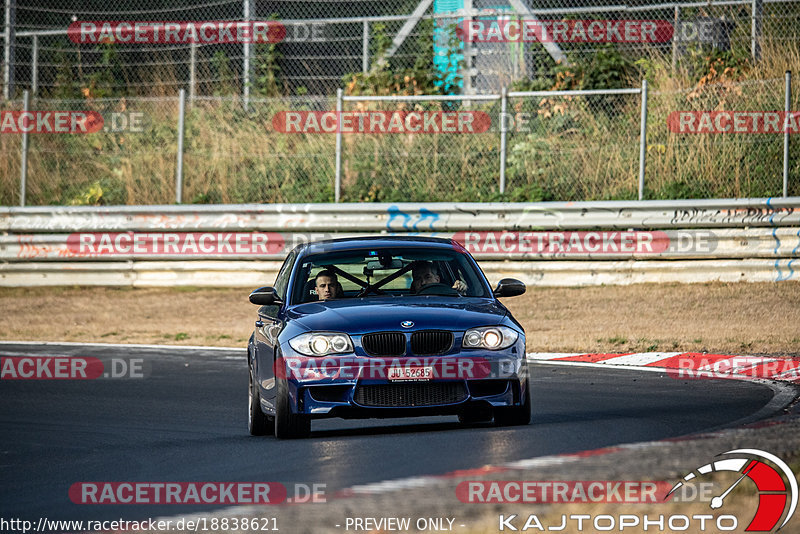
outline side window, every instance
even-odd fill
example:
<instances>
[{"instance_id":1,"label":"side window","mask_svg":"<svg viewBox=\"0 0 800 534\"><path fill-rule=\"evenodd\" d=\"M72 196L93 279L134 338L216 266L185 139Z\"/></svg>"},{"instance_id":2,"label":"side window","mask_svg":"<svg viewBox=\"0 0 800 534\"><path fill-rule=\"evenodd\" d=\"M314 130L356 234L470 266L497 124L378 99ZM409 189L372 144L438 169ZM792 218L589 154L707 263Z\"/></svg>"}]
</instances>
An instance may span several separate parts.
<instances>
[{"instance_id":1,"label":"side window","mask_svg":"<svg viewBox=\"0 0 800 534\"><path fill-rule=\"evenodd\" d=\"M296 251L293 250L286 259L275 281L274 287L279 297L284 300L286 299L286 290L295 260L296 256Z\"/></svg>"}]
</instances>

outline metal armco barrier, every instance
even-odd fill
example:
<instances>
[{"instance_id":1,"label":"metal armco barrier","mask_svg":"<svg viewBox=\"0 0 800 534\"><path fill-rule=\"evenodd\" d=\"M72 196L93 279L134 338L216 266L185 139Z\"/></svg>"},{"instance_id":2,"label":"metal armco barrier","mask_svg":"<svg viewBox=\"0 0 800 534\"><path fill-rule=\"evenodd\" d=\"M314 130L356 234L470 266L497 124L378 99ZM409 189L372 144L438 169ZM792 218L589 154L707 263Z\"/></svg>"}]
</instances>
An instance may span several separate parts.
<instances>
[{"instance_id":1,"label":"metal armco barrier","mask_svg":"<svg viewBox=\"0 0 800 534\"><path fill-rule=\"evenodd\" d=\"M64 285L201 286L249 286L271 284L286 253L299 243L336 237L413 234L455 238L478 259L491 281L510 275L531 284L544 285L622 284L639 282L770 281L797 280L795 262L800 256L800 197L783 199L507 204L340 204L116 207L0 208L0 286Z\"/></svg>"},{"instance_id":2,"label":"metal armco barrier","mask_svg":"<svg viewBox=\"0 0 800 534\"><path fill-rule=\"evenodd\" d=\"M211 231L223 230L284 232L288 231L333 232L453 232L466 230L603 229L715 228L800 226L800 197L790 198L707 200L555 202L527 203L405 203L203 205L0 208L0 232L27 233L69 233L77 231L133 231L166 230Z\"/></svg>"},{"instance_id":3,"label":"metal armco barrier","mask_svg":"<svg viewBox=\"0 0 800 534\"><path fill-rule=\"evenodd\" d=\"M480 266L492 284L505 277L517 278L529 285L552 286L622 285L649 282L752 282L799 281L800 276L791 260L742 259L738 260L602 261L526 261L516 262L482 261ZM89 286L173 287L180 286L253 288L273 284L282 262L239 261L186 261L58 262L0 263L0 286L17 287L81 285Z\"/></svg>"}]
</instances>

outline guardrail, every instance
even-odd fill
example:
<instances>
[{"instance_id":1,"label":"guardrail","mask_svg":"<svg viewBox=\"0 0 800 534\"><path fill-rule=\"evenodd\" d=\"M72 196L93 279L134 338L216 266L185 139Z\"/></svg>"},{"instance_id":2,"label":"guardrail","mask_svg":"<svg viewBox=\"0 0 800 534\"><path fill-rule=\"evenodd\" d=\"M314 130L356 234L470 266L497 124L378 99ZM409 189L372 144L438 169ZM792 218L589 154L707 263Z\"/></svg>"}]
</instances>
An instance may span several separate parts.
<instances>
[{"instance_id":1,"label":"guardrail","mask_svg":"<svg viewBox=\"0 0 800 534\"><path fill-rule=\"evenodd\" d=\"M625 229L773 227L778 226L800 226L800 197L778 198L646 201L543 202L535 203L391 203L192 205L81 207L0 207L0 232L21 233L57 233L81 231L214 230L336 232L452 232L470 230Z\"/></svg>"},{"instance_id":2,"label":"guardrail","mask_svg":"<svg viewBox=\"0 0 800 534\"><path fill-rule=\"evenodd\" d=\"M620 284L653 281L696 282L718 280L774 281L795 280L795 262L800 256L800 197L775 199L507 204L353 204L152 206L0 208L0 286L60 285L119 285L152 286L185 285L248 286L271 283L288 251L301 242L348 236L409 234L456 238L477 258L491 279L509 275L535 285L562 285Z\"/></svg>"}]
</instances>

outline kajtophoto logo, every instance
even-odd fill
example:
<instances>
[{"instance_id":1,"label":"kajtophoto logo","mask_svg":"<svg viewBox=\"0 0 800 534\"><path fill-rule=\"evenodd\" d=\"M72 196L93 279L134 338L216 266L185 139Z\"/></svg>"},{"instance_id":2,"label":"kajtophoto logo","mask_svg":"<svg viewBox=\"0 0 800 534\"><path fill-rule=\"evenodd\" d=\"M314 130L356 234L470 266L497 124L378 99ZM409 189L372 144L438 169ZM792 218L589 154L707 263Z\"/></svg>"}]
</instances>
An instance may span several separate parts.
<instances>
[{"instance_id":1,"label":"kajtophoto logo","mask_svg":"<svg viewBox=\"0 0 800 534\"><path fill-rule=\"evenodd\" d=\"M665 482L609 481L467 481L460 483L456 491L461 502L485 503L655 503L655 495L663 496L662 501L711 508L707 513L654 514L650 513L562 514L555 524L538 515L499 514L497 527L499 531L566 531L593 531L720 532L740 531L740 522L749 521L744 532L778 532L793 518L798 502L798 482L790 467L776 455L757 449L736 449L718 455L713 462L695 468L667 491ZM756 491L741 491L748 484ZM736 502L730 505L737 487ZM748 519L752 509L756 509L753 518Z\"/></svg>"},{"instance_id":2,"label":"kajtophoto logo","mask_svg":"<svg viewBox=\"0 0 800 534\"><path fill-rule=\"evenodd\" d=\"M778 531L789 522L796 510L798 501L798 485L796 477L787 464L773 454L757 449L736 449L717 455L726 457L732 455L739 456L735 458L723 458L697 468L683 477L669 492L670 496L687 482L701 480L705 477L712 477L717 473L724 472L741 473L737 480L719 495L711 498L710 509L717 510L723 507L726 499L745 479L749 479L755 485L757 493L757 507L755 515L746 528L745 532L771 532L782 519Z\"/></svg>"}]
</instances>

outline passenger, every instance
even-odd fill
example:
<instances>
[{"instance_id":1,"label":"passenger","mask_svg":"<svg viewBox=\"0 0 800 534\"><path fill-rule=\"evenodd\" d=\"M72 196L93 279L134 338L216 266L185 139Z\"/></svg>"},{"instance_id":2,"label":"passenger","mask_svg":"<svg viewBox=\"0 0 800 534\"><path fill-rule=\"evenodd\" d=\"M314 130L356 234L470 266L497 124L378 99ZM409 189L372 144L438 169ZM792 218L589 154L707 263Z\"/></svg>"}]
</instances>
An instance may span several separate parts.
<instances>
[{"instance_id":1,"label":"passenger","mask_svg":"<svg viewBox=\"0 0 800 534\"><path fill-rule=\"evenodd\" d=\"M315 290L320 301L329 300L343 297L343 290L336 274L329 270L322 270L316 275L315 282Z\"/></svg>"},{"instance_id":2,"label":"passenger","mask_svg":"<svg viewBox=\"0 0 800 534\"><path fill-rule=\"evenodd\" d=\"M412 269L412 276L413 280L410 289L411 294L417 293L426 286L433 284L438 284L442 283L438 268L433 262L427 261L421 261L416 263ZM464 281L457 279L452 287L460 293L466 292L468 286Z\"/></svg>"}]
</instances>

